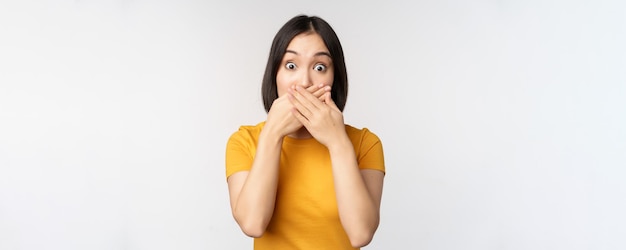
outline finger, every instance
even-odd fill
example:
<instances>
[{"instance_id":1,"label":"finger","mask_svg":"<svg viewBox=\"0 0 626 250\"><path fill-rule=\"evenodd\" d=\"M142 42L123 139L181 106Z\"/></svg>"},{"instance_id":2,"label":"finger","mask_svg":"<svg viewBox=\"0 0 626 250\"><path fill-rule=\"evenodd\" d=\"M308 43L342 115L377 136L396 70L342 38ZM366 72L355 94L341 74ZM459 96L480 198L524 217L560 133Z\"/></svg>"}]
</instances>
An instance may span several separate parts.
<instances>
[{"instance_id":1,"label":"finger","mask_svg":"<svg viewBox=\"0 0 626 250\"><path fill-rule=\"evenodd\" d=\"M307 105L303 104L299 98L298 100L298 96L302 96L299 94L291 89L289 89L288 98L292 105L296 108L298 112L304 116L306 118L310 117L312 113L312 112ZM310 103L309 106L311 106Z\"/></svg>"},{"instance_id":2,"label":"finger","mask_svg":"<svg viewBox=\"0 0 626 250\"><path fill-rule=\"evenodd\" d=\"M325 92L330 90L330 86L328 86L325 84L321 84L317 85L312 85L306 88L307 91L320 99L320 102L322 99L323 101L322 96ZM296 85L292 85L291 88L295 88Z\"/></svg>"},{"instance_id":3,"label":"finger","mask_svg":"<svg viewBox=\"0 0 626 250\"><path fill-rule=\"evenodd\" d=\"M309 121L306 117L299 112L296 108L293 108L291 111L292 115L304 126L308 126L310 122Z\"/></svg>"},{"instance_id":4,"label":"finger","mask_svg":"<svg viewBox=\"0 0 626 250\"><path fill-rule=\"evenodd\" d=\"M317 109L323 105L323 103L316 97L313 94L309 93L299 86L296 86L295 93L294 95L297 100L308 109L311 111L313 111Z\"/></svg>"},{"instance_id":5,"label":"finger","mask_svg":"<svg viewBox=\"0 0 626 250\"><path fill-rule=\"evenodd\" d=\"M312 85L306 88L306 90L310 93L315 93L319 91L323 86L324 85ZM292 88L296 86L294 85L293 85Z\"/></svg>"},{"instance_id":6,"label":"finger","mask_svg":"<svg viewBox=\"0 0 626 250\"><path fill-rule=\"evenodd\" d=\"M314 96L318 98L318 100L323 101L324 99L324 95L325 93L330 91L331 89L331 87L330 86L326 86L322 84L318 90L314 92L313 93Z\"/></svg>"},{"instance_id":7,"label":"finger","mask_svg":"<svg viewBox=\"0 0 626 250\"><path fill-rule=\"evenodd\" d=\"M331 94L329 91L328 93L324 95L324 102L332 108L338 111L340 111L334 102L331 96Z\"/></svg>"}]
</instances>

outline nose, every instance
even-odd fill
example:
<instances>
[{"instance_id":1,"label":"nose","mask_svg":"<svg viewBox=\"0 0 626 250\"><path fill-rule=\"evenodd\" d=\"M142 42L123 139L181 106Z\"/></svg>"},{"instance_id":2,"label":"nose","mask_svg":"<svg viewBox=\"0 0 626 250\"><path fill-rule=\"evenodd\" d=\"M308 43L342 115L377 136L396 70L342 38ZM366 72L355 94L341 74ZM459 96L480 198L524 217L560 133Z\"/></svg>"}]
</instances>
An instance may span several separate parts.
<instances>
[{"instance_id":1,"label":"nose","mask_svg":"<svg viewBox=\"0 0 626 250\"><path fill-rule=\"evenodd\" d=\"M310 72L307 70L302 70L300 76L298 80L299 81L298 84L299 85L304 88L308 88L308 87L313 85Z\"/></svg>"}]
</instances>

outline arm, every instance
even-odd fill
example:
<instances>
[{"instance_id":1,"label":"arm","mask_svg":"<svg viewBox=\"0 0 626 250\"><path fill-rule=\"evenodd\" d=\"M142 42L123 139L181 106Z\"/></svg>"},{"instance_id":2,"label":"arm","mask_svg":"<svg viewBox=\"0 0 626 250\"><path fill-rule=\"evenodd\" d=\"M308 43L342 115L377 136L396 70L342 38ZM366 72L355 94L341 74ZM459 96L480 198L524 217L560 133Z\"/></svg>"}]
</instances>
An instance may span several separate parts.
<instances>
[{"instance_id":1,"label":"arm","mask_svg":"<svg viewBox=\"0 0 626 250\"><path fill-rule=\"evenodd\" d=\"M264 128L260 134L255 157L250 171L242 171L231 175L228 179L228 185L232 212L235 219L244 233L251 237L258 237L262 236L271 218L274 208L278 178L278 171L280 155L280 151L282 143L282 137Z\"/></svg>"},{"instance_id":2,"label":"arm","mask_svg":"<svg viewBox=\"0 0 626 250\"><path fill-rule=\"evenodd\" d=\"M341 222L348 235L353 247L363 247L370 243L377 228L379 223L380 207L383 185L384 173L377 170L360 170L357 164L356 158L352 144L346 136L343 140L329 147L338 209Z\"/></svg>"},{"instance_id":3,"label":"arm","mask_svg":"<svg viewBox=\"0 0 626 250\"><path fill-rule=\"evenodd\" d=\"M261 237L270 221L274 211L279 170L281 146L284 136L301 128L302 124L291 114L292 105L285 96L276 99L273 103L268 115L266 123L259 136L255 154L250 171L242 171L232 174L228 179L228 184L232 214L244 233L251 237ZM313 96L321 97L328 89L321 86L311 86L307 90Z\"/></svg>"},{"instance_id":4,"label":"arm","mask_svg":"<svg viewBox=\"0 0 626 250\"><path fill-rule=\"evenodd\" d=\"M336 107L328 92L325 96L324 103L302 89L295 87L289 91L289 97L296 109L292 112L298 119L317 140L328 148L330 154L338 209L340 220L351 242L354 247L361 247L369 244L378 226L380 206L382 192L384 173L377 170L359 170L353 146L347 135L341 111Z\"/></svg>"}]
</instances>

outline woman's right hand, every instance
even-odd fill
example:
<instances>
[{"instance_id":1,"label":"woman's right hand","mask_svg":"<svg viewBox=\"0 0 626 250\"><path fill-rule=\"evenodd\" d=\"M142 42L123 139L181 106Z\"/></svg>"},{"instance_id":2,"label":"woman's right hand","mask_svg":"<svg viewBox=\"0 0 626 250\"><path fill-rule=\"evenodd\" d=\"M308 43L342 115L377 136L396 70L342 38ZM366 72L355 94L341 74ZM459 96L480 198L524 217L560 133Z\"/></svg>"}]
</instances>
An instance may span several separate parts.
<instances>
[{"instance_id":1,"label":"woman's right hand","mask_svg":"<svg viewBox=\"0 0 626 250\"><path fill-rule=\"evenodd\" d=\"M267 122L266 120L265 128L269 128L269 130L281 138L298 130L304 125L292 114L293 104L289 101L287 93L275 99L268 113ZM327 92L326 85L315 85L307 88L308 91L321 100L323 100L323 94Z\"/></svg>"}]
</instances>

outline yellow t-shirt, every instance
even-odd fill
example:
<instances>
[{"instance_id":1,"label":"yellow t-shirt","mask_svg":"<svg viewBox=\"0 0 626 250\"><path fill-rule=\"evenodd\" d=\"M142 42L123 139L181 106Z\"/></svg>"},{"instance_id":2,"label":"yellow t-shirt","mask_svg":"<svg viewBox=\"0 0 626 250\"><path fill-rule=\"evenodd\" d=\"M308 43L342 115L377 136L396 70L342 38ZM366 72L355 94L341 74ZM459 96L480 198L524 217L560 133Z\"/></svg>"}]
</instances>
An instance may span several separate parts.
<instances>
[{"instance_id":1,"label":"yellow t-shirt","mask_svg":"<svg viewBox=\"0 0 626 250\"><path fill-rule=\"evenodd\" d=\"M327 148L313 138L309 139L297 139L284 137L280 159L279 176L274 214L263 236L254 240L254 249L262 250L267 249L353 249L339 219L331 166L330 156ZM226 173L227 177L239 171L247 171L251 168L255 154L259 135L265 123L261 122L255 126L242 126L228 140L226 152ZM382 144L377 136L365 128L358 129L346 124L346 131L354 146L359 168L385 171Z\"/></svg>"}]
</instances>

